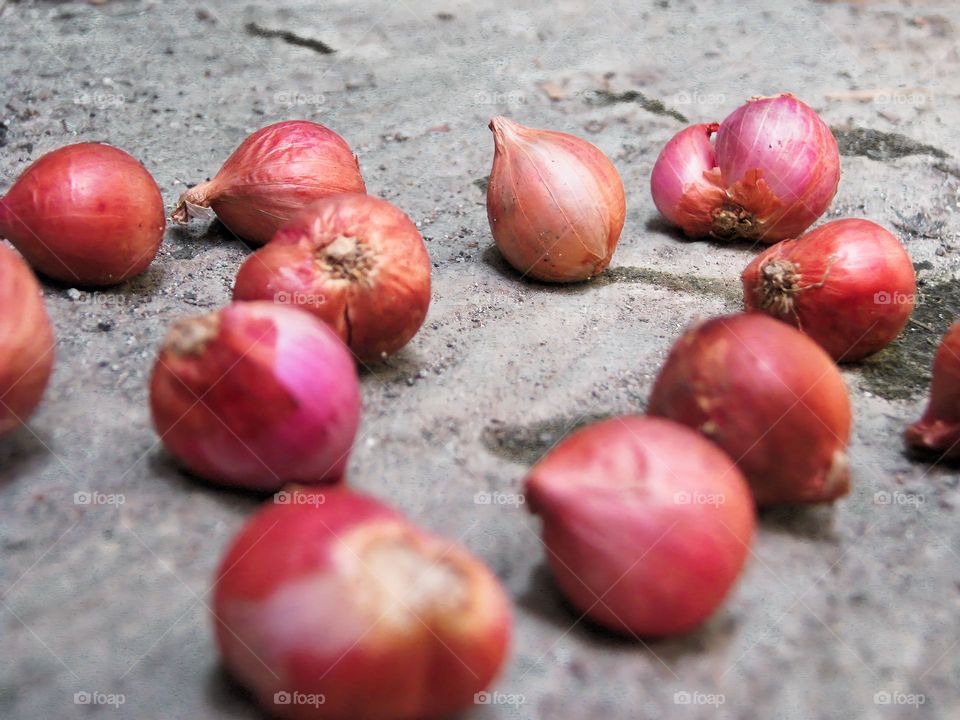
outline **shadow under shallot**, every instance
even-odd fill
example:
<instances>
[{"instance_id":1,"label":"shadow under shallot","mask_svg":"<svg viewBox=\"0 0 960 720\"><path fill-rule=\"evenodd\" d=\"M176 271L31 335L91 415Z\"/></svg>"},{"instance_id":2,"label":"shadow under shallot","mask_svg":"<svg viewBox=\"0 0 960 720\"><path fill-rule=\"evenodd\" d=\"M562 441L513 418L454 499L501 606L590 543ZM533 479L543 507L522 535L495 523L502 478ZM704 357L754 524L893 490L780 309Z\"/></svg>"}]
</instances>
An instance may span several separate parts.
<instances>
[{"instance_id":1,"label":"shadow under shallot","mask_svg":"<svg viewBox=\"0 0 960 720\"><path fill-rule=\"evenodd\" d=\"M666 638L636 637L629 634L616 633L591 620L565 598L555 583L547 564L541 563L531 573L530 582L525 592L516 601L519 608L553 625L559 634L568 633L584 643L609 649L638 647L655 656L670 666L672 662L684 656L712 652L719 646L728 643L734 635L737 621L726 605L722 605L713 616L696 629L686 634Z\"/></svg>"}]
</instances>

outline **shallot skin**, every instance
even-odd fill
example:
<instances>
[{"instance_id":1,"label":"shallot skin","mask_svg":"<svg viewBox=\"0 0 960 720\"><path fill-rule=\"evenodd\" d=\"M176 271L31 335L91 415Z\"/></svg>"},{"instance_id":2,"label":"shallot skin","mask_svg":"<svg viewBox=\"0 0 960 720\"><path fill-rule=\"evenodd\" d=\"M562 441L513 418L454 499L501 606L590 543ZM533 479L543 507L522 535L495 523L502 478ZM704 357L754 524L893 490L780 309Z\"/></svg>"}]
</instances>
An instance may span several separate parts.
<instances>
[{"instance_id":1,"label":"shallot skin","mask_svg":"<svg viewBox=\"0 0 960 720\"><path fill-rule=\"evenodd\" d=\"M910 257L898 239L878 224L862 219L843 219L827 223L793 240L785 240L769 248L750 263L742 274L745 309L765 312L798 328L818 343L837 361L856 361L883 349L899 335L909 319L915 304L916 276Z\"/></svg>"},{"instance_id":2,"label":"shallot skin","mask_svg":"<svg viewBox=\"0 0 960 720\"><path fill-rule=\"evenodd\" d=\"M934 452L951 459L960 458L960 321L953 323L945 334L935 354L929 401L922 418L908 427L905 433L905 439L908 445L916 450L930 453Z\"/></svg>"},{"instance_id":3,"label":"shallot skin","mask_svg":"<svg viewBox=\"0 0 960 720\"><path fill-rule=\"evenodd\" d=\"M27 264L12 250L0 243L0 436L18 427L27 420L41 400L51 375L54 359L54 333L44 302L39 284Z\"/></svg>"},{"instance_id":4,"label":"shallot skin","mask_svg":"<svg viewBox=\"0 0 960 720\"><path fill-rule=\"evenodd\" d=\"M712 614L729 593L747 560L755 524L755 510L747 483L733 462L720 449L686 426L659 418L632 416L605 421L574 432L532 468L525 482L529 509L543 518L543 537L552 573L569 601L593 620L614 631L652 637L689 632Z\"/></svg>"},{"instance_id":5,"label":"shallot skin","mask_svg":"<svg viewBox=\"0 0 960 720\"><path fill-rule=\"evenodd\" d=\"M41 157L26 169L0 203L0 236L9 239L37 272L59 281L82 286L102 286L118 284L143 272L152 262L161 244L166 226L164 203L159 188L150 174L135 158L114 147L93 143L81 143L63 147Z\"/></svg>"},{"instance_id":6,"label":"shallot skin","mask_svg":"<svg viewBox=\"0 0 960 720\"><path fill-rule=\"evenodd\" d=\"M399 350L411 340L423 323L430 305L431 265L426 246L414 223L400 210L384 200L369 195L343 194L315 202L278 231L272 241L252 255L240 268L234 288L234 300L269 300L296 305L325 321L361 361L373 361Z\"/></svg>"},{"instance_id":7,"label":"shallot skin","mask_svg":"<svg viewBox=\"0 0 960 720\"><path fill-rule=\"evenodd\" d=\"M175 222L186 223L189 218L189 205L212 208L221 222L240 237L258 245L266 244L280 227L313 201L341 193L364 193L365 187L358 161L346 141L335 132L320 124L308 121L284 121L263 128L249 136L227 160L214 178L191 189L182 195L172 217Z\"/></svg>"},{"instance_id":8,"label":"shallot skin","mask_svg":"<svg viewBox=\"0 0 960 720\"><path fill-rule=\"evenodd\" d=\"M840 165L838 146L829 128L811 108L787 92L769 97L755 97L729 115L722 123L695 125L680 132L667 144L656 161L651 179L651 190L658 210L691 237L711 236L722 239L740 239L770 243L798 236L826 211L839 185ZM708 138L716 131L716 139L711 151Z\"/></svg>"},{"instance_id":9,"label":"shallot skin","mask_svg":"<svg viewBox=\"0 0 960 720\"><path fill-rule=\"evenodd\" d=\"M846 450L851 428L851 410L846 387L834 362L814 341L788 325L758 312L714 318L690 329L674 345L654 385L647 408L650 414L674 420L699 430L729 454L746 476L758 505L830 502L848 493L850 481Z\"/></svg>"},{"instance_id":10,"label":"shallot skin","mask_svg":"<svg viewBox=\"0 0 960 720\"><path fill-rule=\"evenodd\" d=\"M494 135L495 153L487 191L488 219L498 250L510 264L523 275L550 282L574 282L588 279L604 271L612 258L625 221L625 196L623 184L613 164L602 151L584 140L564 133L529 128L504 117L494 117L489 126Z\"/></svg>"},{"instance_id":11,"label":"shallot skin","mask_svg":"<svg viewBox=\"0 0 960 720\"><path fill-rule=\"evenodd\" d=\"M155 363L149 392L154 425L168 450L196 475L225 485L257 490L274 490L290 482L309 484L335 482L342 478L359 422L360 396L356 368L346 348L324 323L299 310L262 302L233 304L215 313L181 320L172 326Z\"/></svg>"},{"instance_id":12,"label":"shallot skin","mask_svg":"<svg viewBox=\"0 0 960 720\"><path fill-rule=\"evenodd\" d=\"M475 695L490 686L508 654L512 622L509 602L500 584L485 565L457 544L420 529L396 511L370 497L340 487L302 498L304 490L287 493L288 504L267 506L250 518L230 544L217 573L212 605L217 643L227 669L248 688L271 715L294 720L430 720L449 717L474 705Z\"/></svg>"}]
</instances>

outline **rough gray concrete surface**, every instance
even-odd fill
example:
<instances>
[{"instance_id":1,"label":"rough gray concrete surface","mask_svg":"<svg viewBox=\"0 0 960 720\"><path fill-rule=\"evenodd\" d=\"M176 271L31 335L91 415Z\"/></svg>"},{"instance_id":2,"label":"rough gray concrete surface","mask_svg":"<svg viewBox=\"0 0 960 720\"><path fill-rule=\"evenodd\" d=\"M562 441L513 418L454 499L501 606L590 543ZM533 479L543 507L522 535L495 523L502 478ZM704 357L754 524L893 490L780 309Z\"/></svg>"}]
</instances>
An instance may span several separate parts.
<instances>
[{"instance_id":1,"label":"rough gray concrete surface","mask_svg":"<svg viewBox=\"0 0 960 720\"><path fill-rule=\"evenodd\" d=\"M433 302L426 325L406 350L362 375L365 411L349 482L393 502L422 524L464 542L495 569L516 602L515 650L496 688L515 702L475 707L470 718L770 718L960 718L960 516L957 471L910 459L901 449L900 432L922 410L932 350L960 307L958 123L960 11L952 0L821 2L741 0L576 1L410 0L257 3L115 0L97 4L0 0L0 189L43 152L80 140L108 141L134 154L155 175L169 206L188 185L207 179L248 132L276 120L315 118L344 134L358 154L370 191L398 204L420 224L435 266ZM914 320L894 347L844 372L856 411L852 495L830 508L763 513L752 559L730 600L702 629L686 637L644 644L598 632L562 603L545 570L537 520L516 506L475 503L477 492L517 492L526 466L571 428L591 417L641 411L657 369L682 326L739 307L738 275L755 250L684 240L658 220L647 186L657 150L683 123L721 119L748 97L790 89L817 109L842 139L844 177L829 216L867 216L897 231L917 265L923 295ZM58 338L56 371L44 401L27 428L0 440L0 710L1 718L258 718L261 713L223 676L213 647L207 606L214 564L233 533L263 499L201 485L178 470L150 428L146 384L156 347L173 318L222 306L248 249L218 225L171 228L150 272L116 289L92 293L45 283ZM614 158L628 190L628 221L609 273L583 286L552 287L520 280L492 251L481 186L493 157L488 117L502 112L527 124L582 134ZM335 54L248 32L248 23L323 41ZM75 693L123 694L121 707L76 703ZM76 492L123 494L120 506L76 503Z\"/></svg>"}]
</instances>

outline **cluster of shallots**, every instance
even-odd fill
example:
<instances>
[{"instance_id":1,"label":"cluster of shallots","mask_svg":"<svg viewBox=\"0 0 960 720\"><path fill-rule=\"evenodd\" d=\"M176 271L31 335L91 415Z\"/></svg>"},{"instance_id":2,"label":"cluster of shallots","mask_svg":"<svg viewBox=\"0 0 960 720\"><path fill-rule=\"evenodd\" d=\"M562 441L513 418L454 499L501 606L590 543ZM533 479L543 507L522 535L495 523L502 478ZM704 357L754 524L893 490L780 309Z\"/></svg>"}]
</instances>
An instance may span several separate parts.
<instances>
[{"instance_id":1,"label":"cluster of shallots","mask_svg":"<svg viewBox=\"0 0 960 720\"><path fill-rule=\"evenodd\" d=\"M233 304L214 312L173 322L158 354L150 380L150 404L155 427L168 451L190 472L207 481L255 491L282 491L239 532L218 573L214 598L217 638L226 667L248 686L271 714L294 717L402 720L445 717L473 703L474 695L488 687L506 658L511 630L510 602L495 576L463 547L422 530L385 504L345 488L344 476L359 424L361 396L356 362L376 361L406 345L420 329L429 307L431 266L425 244L412 220L390 203L366 194L357 160L342 137L317 123L298 121L274 124L245 139L214 179L184 193L172 216L180 223L208 208L237 236L264 246L249 256L236 278ZM39 273L81 286L118 284L144 271L157 253L166 226L161 192L148 172L129 155L107 145L79 144L48 153L27 169L0 202L0 232ZM0 316L0 434L20 425L38 404L52 370L54 338L38 282L22 257L0 244L0 305L18 309ZM324 698L311 706L281 702L278 693Z\"/></svg>"},{"instance_id":2,"label":"cluster of shallots","mask_svg":"<svg viewBox=\"0 0 960 720\"><path fill-rule=\"evenodd\" d=\"M820 344L836 361L857 361L886 347L904 328L913 310L916 282L911 260L897 238L874 222L858 219L836 220L804 233L827 209L838 188L840 172L838 146L828 127L811 108L788 93L754 98L719 123L694 125L680 132L665 145L656 162L651 177L652 197L660 213L690 236L773 244L746 267L742 276L746 310L764 312L795 326Z\"/></svg>"},{"instance_id":3,"label":"cluster of shallots","mask_svg":"<svg viewBox=\"0 0 960 720\"><path fill-rule=\"evenodd\" d=\"M362 414L357 362L374 362L406 346L424 323L431 297L431 266L424 240L409 217L390 203L367 194L357 159L344 139L316 122L290 121L265 127L242 142L213 179L184 192L171 218L177 222L212 213L234 234L258 246L238 271L230 306L171 324L149 381L153 422L167 449L190 472L207 481L254 491L281 491L241 529L222 560L214 593L216 636L225 665L272 715L303 719L429 720L460 711L493 681L507 654L511 629L510 600L491 571L459 545L433 535L373 498L347 490L344 477ZM753 99L721 122L693 125L669 140L653 167L651 183L655 207L689 236L771 243L742 273L745 313L712 318L679 337L653 385L646 415L614 418L571 434L531 469L524 482L531 510L542 518L548 563L562 592L586 615L615 632L656 637L689 631L707 619L731 591L749 555L759 505L831 502L848 493L851 407L836 361L857 361L888 346L903 329L913 309L916 280L909 256L895 236L869 220L839 219L809 231L836 194L840 173L837 143L817 113L791 95ZM52 369L54 336L32 268L55 280L86 286L118 284L144 271L157 253L165 228L163 201L155 181L134 158L107 145L78 144L45 155L27 169L0 202L0 232L26 260L0 245L0 304L20 309L0 316L0 434L22 423L39 402ZM626 219L624 187L613 164L597 147L565 133L532 129L498 116L490 122L496 149L486 197L491 233L502 256L522 275L549 282L584 281L602 272L610 262ZM906 431L911 446L960 457L960 321L951 328L936 355L931 400L925 416Z\"/></svg>"},{"instance_id":4,"label":"cluster of shallots","mask_svg":"<svg viewBox=\"0 0 960 720\"><path fill-rule=\"evenodd\" d=\"M584 613L608 628L639 635L662 635L685 631L703 621L728 593L748 554L756 505L831 502L849 493L850 473L846 451L851 431L851 406L836 361L858 361L888 346L901 333L913 310L916 282L912 261L896 236L869 220L843 218L804 232L826 211L838 187L840 171L837 143L817 113L788 93L749 101L720 123L694 125L677 134L660 153L651 176L652 197L660 213L690 236L772 244L742 271L745 313L715 318L692 328L676 342L654 385L645 417L618 417L576 432L532 468L525 482L531 509L542 517L549 564L563 593ZM552 254L543 252L544 240L561 236L547 221L563 222L584 206L555 199L588 194L595 185L582 179L576 187L557 170L574 166L560 149L548 147L555 133L535 134L498 119L493 121L498 157L516 145L516 157L498 174L496 160L488 197L491 225L502 252L518 269L524 263L542 273ZM960 322L949 333L935 359L933 397L925 417L908 430L910 444L960 457L960 398L954 381L960 377ZM496 222L510 217L507 234ZM512 208L523 222L502 211ZM533 222L534 231L516 239ZM598 200L593 207L616 206Z\"/></svg>"}]
</instances>

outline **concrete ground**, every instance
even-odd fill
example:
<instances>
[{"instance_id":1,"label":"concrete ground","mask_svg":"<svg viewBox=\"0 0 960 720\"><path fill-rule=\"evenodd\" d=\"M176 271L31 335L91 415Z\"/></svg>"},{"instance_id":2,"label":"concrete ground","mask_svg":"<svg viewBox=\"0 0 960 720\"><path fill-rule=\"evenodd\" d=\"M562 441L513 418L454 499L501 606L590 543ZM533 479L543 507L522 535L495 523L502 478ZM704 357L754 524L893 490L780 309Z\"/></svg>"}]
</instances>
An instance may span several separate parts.
<instances>
[{"instance_id":1,"label":"concrete ground","mask_svg":"<svg viewBox=\"0 0 960 720\"><path fill-rule=\"evenodd\" d=\"M370 191L399 205L419 222L434 262L434 297L427 324L406 350L362 377L366 415L350 467L351 484L390 500L423 525L461 540L495 569L517 604L514 653L497 686L502 703L476 707L469 718L960 718L960 515L957 471L916 461L902 453L899 433L923 408L931 354L944 328L959 314L960 169L956 139L960 115L960 12L951 0L849 1L724 0L580 1L409 0L253 3L117 0L83 3L0 0L0 188L43 152L81 140L108 141L134 154L154 174L170 206L186 186L209 178L246 133L288 117L320 120L345 136L358 154ZM856 411L853 494L830 508L782 510L763 514L752 560L729 602L702 629L688 636L644 645L610 636L583 623L562 603L544 568L537 521L520 506L476 503L478 492L517 492L526 467L570 428L595 416L640 411L668 347L687 323L739 307L738 273L754 253L747 247L685 241L657 219L647 185L658 149L685 121L720 120L749 96L791 90L822 113L842 142L843 177L830 216L864 216L897 231L916 263L923 293L914 321L894 348L844 372ZM159 445L148 415L146 384L156 347L172 319L226 304L234 274L248 250L220 226L172 228L148 274L100 294L45 284L58 338L56 370L44 402L28 427L0 441L0 718L33 718L259 718L260 713L218 669L207 608L212 573L223 546L262 499L207 487L183 475ZM521 280L492 251L481 189L493 155L487 120L494 114L587 137L614 158L628 190L628 220L610 271L589 284L551 288ZM76 492L122 495L121 505L77 503Z\"/></svg>"}]
</instances>

